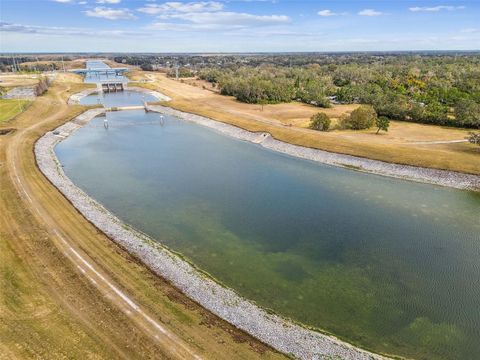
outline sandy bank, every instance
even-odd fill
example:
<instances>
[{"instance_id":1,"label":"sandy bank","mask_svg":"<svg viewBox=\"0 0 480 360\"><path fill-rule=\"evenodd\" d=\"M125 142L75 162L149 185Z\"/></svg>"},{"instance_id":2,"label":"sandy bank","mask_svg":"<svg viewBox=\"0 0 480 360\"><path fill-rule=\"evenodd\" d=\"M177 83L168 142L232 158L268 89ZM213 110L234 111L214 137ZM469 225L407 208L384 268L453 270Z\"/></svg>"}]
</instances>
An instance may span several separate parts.
<instances>
[{"instance_id":1,"label":"sandy bank","mask_svg":"<svg viewBox=\"0 0 480 360\"><path fill-rule=\"evenodd\" d=\"M251 302L243 298L230 289L223 287L203 274L185 261L145 235L127 226L102 206L73 184L63 171L54 152L55 145L69 135L95 117L103 113L105 109L91 109L71 121L44 135L35 145L35 153L38 166L43 173L72 203L85 217L114 241L139 258L154 272L170 281L188 296L215 314L281 352L303 359L321 359L325 356L338 356L344 359L385 359L382 357L354 347L333 337L309 330L279 316L268 313ZM218 130L230 135L266 145L270 141L267 135L245 132L234 127L202 118L206 121L218 124ZM170 114L171 109L160 107L155 109ZM241 131L237 136L231 131Z\"/></svg>"}]
</instances>

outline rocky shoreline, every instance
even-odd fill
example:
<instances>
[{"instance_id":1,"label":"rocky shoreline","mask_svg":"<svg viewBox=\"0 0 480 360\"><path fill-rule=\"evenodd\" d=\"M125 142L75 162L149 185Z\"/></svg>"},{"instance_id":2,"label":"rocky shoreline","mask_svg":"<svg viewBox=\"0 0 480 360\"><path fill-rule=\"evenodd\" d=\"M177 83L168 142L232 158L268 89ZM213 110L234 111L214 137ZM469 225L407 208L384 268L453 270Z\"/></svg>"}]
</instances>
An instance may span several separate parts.
<instances>
[{"instance_id":1,"label":"rocky shoreline","mask_svg":"<svg viewBox=\"0 0 480 360\"><path fill-rule=\"evenodd\" d=\"M158 105L149 105L148 110L174 116L184 120L193 122L216 130L223 134L246 141L257 143L268 149L296 157L334 166L396 178L466 190L480 191L480 176L444 170L397 164L364 158L295 145L274 139L269 133L255 133L218 121L198 115L184 112L169 107ZM125 90L141 92L155 97L160 101L171 101L169 97L159 92L139 87L126 87ZM80 100L85 96L98 92L98 88L92 88L73 95L68 100L68 104L79 104Z\"/></svg>"},{"instance_id":2,"label":"rocky shoreline","mask_svg":"<svg viewBox=\"0 0 480 360\"><path fill-rule=\"evenodd\" d=\"M243 298L232 290L224 287L169 250L139 231L129 227L81 190L66 176L54 152L55 145L95 117L104 113L105 109L90 109L73 120L44 135L35 143L35 153L38 165L43 174L57 187L88 220L114 241L139 259L155 273L171 282L185 294L216 315L279 351L301 359L323 359L328 356L336 356L346 360L355 359L385 359L384 357L355 347L334 337L310 330L280 316L269 313L252 302ZM256 134L238 129L245 140L264 143L267 137L263 134ZM227 133L237 128L225 124L217 123L228 127L222 129ZM162 107L154 110L170 113Z\"/></svg>"},{"instance_id":3,"label":"rocky shoreline","mask_svg":"<svg viewBox=\"0 0 480 360\"><path fill-rule=\"evenodd\" d=\"M157 105L150 105L147 109L170 115L208 127L216 130L223 134L246 141L257 143L268 149L301 158L321 163L379 175L402 179L467 190L480 191L480 176L444 170L418 167L391 163L348 155L330 152L286 143L275 139L268 133L255 133L224 123L201 116L176 110L169 107Z\"/></svg>"}]
</instances>

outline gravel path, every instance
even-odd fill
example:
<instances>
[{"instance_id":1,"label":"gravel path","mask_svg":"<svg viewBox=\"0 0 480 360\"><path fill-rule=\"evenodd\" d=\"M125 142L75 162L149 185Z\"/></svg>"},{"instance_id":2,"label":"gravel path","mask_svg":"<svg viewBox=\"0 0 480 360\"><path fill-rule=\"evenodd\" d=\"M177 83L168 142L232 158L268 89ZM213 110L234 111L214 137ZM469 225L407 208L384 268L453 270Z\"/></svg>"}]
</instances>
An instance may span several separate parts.
<instances>
[{"instance_id":1,"label":"gravel path","mask_svg":"<svg viewBox=\"0 0 480 360\"><path fill-rule=\"evenodd\" d=\"M405 143L403 144L410 145L427 145L446 144L459 143L468 142L468 140L467 139L464 139L460 140L453 140L435 141L425 141L411 142Z\"/></svg>"},{"instance_id":2,"label":"gravel path","mask_svg":"<svg viewBox=\"0 0 480 360\"><path fill-rule=\"evenodd\" d=\"M167 107L156 105L151 105L147 109L154 111L170 115L214 129L226 135L247 141L258 143L262 146L269 149L296 157L310 160L325 164L348 168L360 171L386 176L433 184L461 189L480 191L480 176L467 174L451 171L418 167L413 166L396 164L336 153L289 144L275 139L269 133L253 133L234 126L217 121L201 116L183 112Z\"/></svg>"},{"instance_id":3,"label":"gravel path","mask_svg":"<svg viewBox=\"0 0 480 360\"><path fill-rule=\"evenodd\" d=\"M344 360L363 359L385 359L384 357L359 349L333 337L310 330L274 314L270 314L253 303L241 297L232 290L220 285L187 262L144 234L127 226L102 206L73 184L63 171L54 152L55 145L95 117L103 113L105 109L91 109L69 122L46 134L38 140L35 146L35 154L39 168L52 183L63 193L84 216L114 241L141 260L156 273L170 281L185 294L213 313L283 353L290 354L301 359L324 359L330 356L336 356ZM250 133L224 124L220 128L223 133L250 141L267 144L274 139L268 139L268 135ZM169 114L171 110L164 112Z\"/></svg>"}]
</instances>

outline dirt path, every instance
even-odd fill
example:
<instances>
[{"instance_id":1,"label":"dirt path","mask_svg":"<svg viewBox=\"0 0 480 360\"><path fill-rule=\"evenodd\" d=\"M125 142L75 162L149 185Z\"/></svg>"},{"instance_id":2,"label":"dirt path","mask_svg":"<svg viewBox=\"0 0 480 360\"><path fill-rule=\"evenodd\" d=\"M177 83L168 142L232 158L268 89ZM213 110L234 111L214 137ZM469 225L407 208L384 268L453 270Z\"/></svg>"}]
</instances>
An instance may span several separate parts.
<instances>
[{"instance_id":1,"label":"dirt path","mask_svg":"<svg viewBox=\"0 0 480 360\"><path fill-rule=\"evenodd\" d=\"M435 141L429 141L421 142L423 141L417 142L413 142L407 143L405 144L418 145L428 145L447 144L462 143L466 143L469 141L464 139L463 139L461 140L453 140Z\"/></svg>"},{"instance_id":2,"label":"dirt path","mask_svg":"<svg viewBox=\"0 0 480 360\"><path fill-rule=\"evenodd\" d=\"M8 145L6 163L11 180L24 201L28 202L29 206L37 220L45 224L48 232L57 247L100 292L105 297L136 323L138 327L143 329L165 347L172 356L180 358L200 358L188 345L158 323L128 296L120 290L113 280L96 266L92 258L86 254L75 244L75 239L79 234L70 230L73 226L57 226L58 222L51 216L46 205L41 203L39 194L49 191L38 181L28 181L26 164L20 160L25 149L22 145L25 141L28 134L40 127L45 122L50 122L59 117L65 117L68 111L68 107L62 100L58 94L55 100L57 107L57 112L39 122L20 130Z\"/></svg>"},{"instance_id":3,"label":"dirt path","mask_svg":"<svg viewBox=\"0 0 480 360\"><path fill-rule=\"evenodd\" d=\"M50 90L48 95L38 98L29 110L15 119L10 125L18 129L15 133L0 137L0 187L1 191L0 212L0 286L0 353L9 358L106 358L123 359L146 358L223 358L227 353L232 358L282 358L279 354L210 314L186 297L164 280L155 276L124 251L113 243L82 217L71 205L43 176L36 167L32 149L37 138L46 131L57 126L81 112L84 108L68 106L64 103L68 93L74 91L68 83L58 83Z\"/></svg>"}]
</instances>

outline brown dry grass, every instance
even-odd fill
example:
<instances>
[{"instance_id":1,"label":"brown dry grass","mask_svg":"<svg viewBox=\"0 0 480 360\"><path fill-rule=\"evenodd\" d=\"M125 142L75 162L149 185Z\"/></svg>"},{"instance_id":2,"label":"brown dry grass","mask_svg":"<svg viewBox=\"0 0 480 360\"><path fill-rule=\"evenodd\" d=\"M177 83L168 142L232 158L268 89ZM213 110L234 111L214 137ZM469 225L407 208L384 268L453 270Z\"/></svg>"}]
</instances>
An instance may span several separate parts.
<instances>
[{"instance_id":1,"label":"brown dry grass","mask_svg":"<svg viewBox=\"0 0 480 360\"><path fill-rule=\"evenodd\" d=\"M37 65L56 65L58 69L63 69L64 65L66 70L80 68L85 68L85 59L76 59L71 61L67 61L55 60L56 61L43 60L28 62L24 62L18 65L21 67L23 65L28 66L33 68Z\"/></svg>"},{"instance_id":2,"label":"brown dry grass","mask_svg":"<svg viewBox=\"0 0 480 360\"><path fill-rule=\"evenodd\" d=\"M270 359L283 357L209 313L186 297L167 282L151 273L134 258L116 245L81 216L73 207L46 179L37 168L32 149L38 137L82 112L85 108L81 106L67 106L65 100L72 94L84 88L83 84L69 82L70 76L61 74L46 94L36 99L29 109L15 118L9 125L18 129L0 137L0 358L17 359L31 358L54 359L116 359L177 358L176 348L168 338L154 339L141 318L127 316L114 294L106 295L101 285L95 285L86 278L68 256L68 252L51 229L61 232L69 244L152 317L182 342L205 358L221 359L226 357L243 359L262 358Z\"/></svg>"},{"instance_id":3,"label":"brown dry grass","mask_svg":"<svg viewBox=\"0 0 480 360\"><path fill-rule=\"evenodd\" d=\"M40 80L44 75L38 74L22 74L4 73L0 73L0 86L4 87L9 89L17 87L21 87L34 86L38 84ZM70 73L58 73L61 75L62 81L67 81L77 83L82 83L83 81L82 76L76 74Z\"/></svg>"},{"instance_id":4,"label":"brown dry grass","mask_svg":"<svg viewBox=\"0 0 480 360\"><path fill-rule=\"evenodd\" d=\"M37 74L24 74L4 73L0 73L0 86L7 88L10 88L26 86L33 86L39 83L39 80L41 75Z\"/></svg>"},{"instance_id":5,"label":"brown dry grass","mask_svg":"<svg viewBox=\"0 0 480 360\"><path fill-rule=\"evenodd\" d=\"M201 115L253 131L265 131L271 133L276 139L295 144L335 152L395 163L450 170L480 175L480 148L468 143L432 144L414 144L418 142L460 140L466 137L468 130L403 122L392 121L388 133L375 134L376 129L361 131L344 131L317 132L307 128L311 115L317 112L323 112L335 119L354 110L355 105L339 105L329 109L321 109L309 105L297 103L270 105L261 106L241 103L230 97L223 96L202 88L168 78L164 74L136 71L128 75L140 86L160 91L171 97L172 101L164 104L183 111ZM141 82L146 79L155 79L155 82Z\"/></svg>"}]
</instances>

